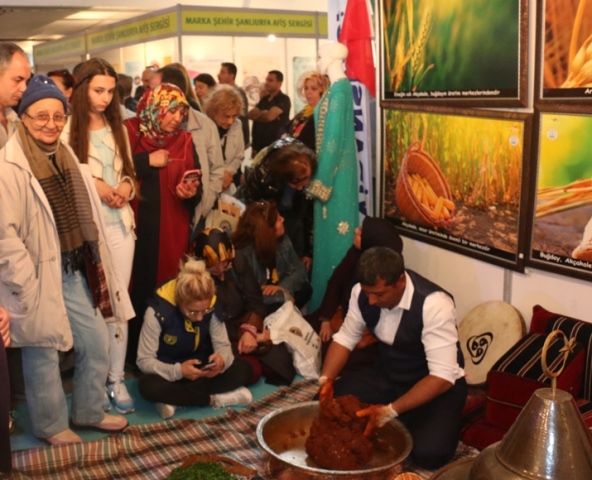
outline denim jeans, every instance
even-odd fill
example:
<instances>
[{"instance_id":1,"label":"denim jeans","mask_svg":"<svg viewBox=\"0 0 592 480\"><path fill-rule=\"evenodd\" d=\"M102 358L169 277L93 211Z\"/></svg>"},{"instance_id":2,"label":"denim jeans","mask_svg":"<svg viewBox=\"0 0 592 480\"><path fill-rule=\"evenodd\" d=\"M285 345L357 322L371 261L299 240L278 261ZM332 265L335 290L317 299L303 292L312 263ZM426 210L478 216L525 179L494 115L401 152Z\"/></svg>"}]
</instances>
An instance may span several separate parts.
<instances>
[{"instance_id":1,"label":"denim jeans","mask_svg":"<svg viewBox=\"0 0 592 480\"><path fill-rule=\"evenodd\" d=\"M63 274L62 281L63 294L69 321L74 340L75 366L71 412L73 422L81 425L97 423L103 420L104 414L102 407L109 364L108 341L107 327L101 313L92 306L92 300L86 281L80 272ZM34 435L40 438L48 438L69 428L67 406L60 375L58 351L54 348L32 347L23 347L22 352L27 401L32 422ZM51 321L50 312L47 321Z\"/></svg>"}]
</instances>

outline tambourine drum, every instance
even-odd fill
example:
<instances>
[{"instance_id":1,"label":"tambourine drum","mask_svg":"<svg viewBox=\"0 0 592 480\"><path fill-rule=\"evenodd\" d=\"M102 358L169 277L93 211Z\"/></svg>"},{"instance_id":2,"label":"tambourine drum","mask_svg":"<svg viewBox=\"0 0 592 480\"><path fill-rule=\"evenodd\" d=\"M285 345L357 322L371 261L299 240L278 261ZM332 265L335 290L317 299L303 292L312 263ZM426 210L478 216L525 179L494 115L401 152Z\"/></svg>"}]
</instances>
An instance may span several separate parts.
<instances>
[{"instance_id":1,"label":"tambourine drum","mask_svg":"<svg viewBox=\"0 0 592 480\"><path fill-rule=\"evenodd\" d=\"M502 301L489 301L481 304L472 309L461 321L458 328L459 339L465 363L466 380L469 385L477 385L485 383L488 372L498 359L526 334L526 328L524 320L518 310L507 303Z\"/></svg>"}]
</instances>

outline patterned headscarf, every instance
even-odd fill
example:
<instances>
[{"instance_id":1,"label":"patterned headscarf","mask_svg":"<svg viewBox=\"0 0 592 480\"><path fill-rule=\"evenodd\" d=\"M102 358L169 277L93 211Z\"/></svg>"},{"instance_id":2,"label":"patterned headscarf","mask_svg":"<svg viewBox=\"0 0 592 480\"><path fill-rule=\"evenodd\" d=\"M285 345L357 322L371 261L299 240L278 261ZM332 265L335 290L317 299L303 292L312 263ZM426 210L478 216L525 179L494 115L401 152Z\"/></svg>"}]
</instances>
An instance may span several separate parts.
<instances>
[{"instance_id":1,"label":"patterned headscarf","mask_svg":"<svg viewBox=\"0 0 592 480\"><path fill-rule=\"evenodd\" d=\"M218 228L207 228L200 233L196 238L194 248L194 253L197 259L203 259L208 269L221 262L234 259L235 253L234 247L229 238L226 232Z\"/></svg>"},{"instance_id":2,"label":"patterned headscarf","mask_svg":"<svg viewBox=\"0 0 592 480\"><path fill-rule=\"evenodd\" d=\"M304 93L304 88L307 81L310 80L316 83L320 91L321 98L329 87L330 83L329 78L317 71L309 70L302 73L298 78L296 87L298 96L303 102L307 103L306 97Z\"/></svg>"},{"instance_id":3,"label":"patterned headscarf","mask_svg":"<svg viewBox=\"0 0 592 480\"><path fill-rule=\"evenodd\" d=\"M176 134L163 132L160 126L160 122L168 110L178 107L188 108L189 105L183 93L177 86L167 83L163 83L152 89L147 90L142 96L138 104L137 111L137 115L140 120L140 129L141 133L155 139Z\"/></svg>"}]
</instances>

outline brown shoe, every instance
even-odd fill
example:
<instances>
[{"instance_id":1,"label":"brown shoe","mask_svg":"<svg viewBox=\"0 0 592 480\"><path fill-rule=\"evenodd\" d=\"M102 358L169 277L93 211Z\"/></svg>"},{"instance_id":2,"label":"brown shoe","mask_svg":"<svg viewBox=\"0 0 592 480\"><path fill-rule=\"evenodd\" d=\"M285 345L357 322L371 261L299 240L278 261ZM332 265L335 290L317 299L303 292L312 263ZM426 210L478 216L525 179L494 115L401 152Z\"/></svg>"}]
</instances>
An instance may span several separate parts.
<instances>
[{"instance_id":1,"label":"brown shoe","mask_svg":"<svg viewBox=\"0 0 592 480\"><path fill-rule=\"evenodd\" d=\"M82 439L74 432L70 429L67 429L51 437L43 439L46 442L51 445L60 445L72 443L81 443Z\"/></svg>"},{"instance_id":2,"label":"brown shoe","mask_svg":"<svg viewBox=\"0 0 592 480\"><path fill-rule=\"evenodd\" d=\"M111 433L119 432L123 430L128 427L129 423L123 416L106 414L105 415L102 421L94 424L87 424L83 425L72 423L73 428L87 430L94 430L102 432Z\"/></svg>"}]
</instances>

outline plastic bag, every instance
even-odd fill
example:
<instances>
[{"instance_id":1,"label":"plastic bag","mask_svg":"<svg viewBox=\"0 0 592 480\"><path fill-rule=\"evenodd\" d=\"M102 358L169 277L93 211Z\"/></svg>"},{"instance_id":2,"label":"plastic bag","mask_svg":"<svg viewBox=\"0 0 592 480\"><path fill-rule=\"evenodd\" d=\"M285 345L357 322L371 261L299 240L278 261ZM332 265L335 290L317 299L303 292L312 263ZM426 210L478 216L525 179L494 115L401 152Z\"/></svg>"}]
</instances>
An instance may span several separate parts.
<instances>
[{"instance_id":1,"label":"plastic bag","mask_svg":"<svg viewBox=\"0 0 592 480\"><path fill-rule=\"evenodd\" d=\"M321 367L321 343L319 335L315 332L311 325L304 319L292 302L288 301L283 304L278 310L265 318L264 325L270 332L271 341L275 344L285 343L293 358L293 363L295 368L298 373L307 379L318 379Z\"/></svg>"}]
</instances>

